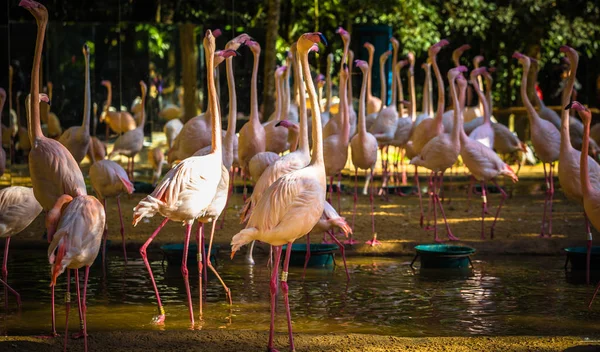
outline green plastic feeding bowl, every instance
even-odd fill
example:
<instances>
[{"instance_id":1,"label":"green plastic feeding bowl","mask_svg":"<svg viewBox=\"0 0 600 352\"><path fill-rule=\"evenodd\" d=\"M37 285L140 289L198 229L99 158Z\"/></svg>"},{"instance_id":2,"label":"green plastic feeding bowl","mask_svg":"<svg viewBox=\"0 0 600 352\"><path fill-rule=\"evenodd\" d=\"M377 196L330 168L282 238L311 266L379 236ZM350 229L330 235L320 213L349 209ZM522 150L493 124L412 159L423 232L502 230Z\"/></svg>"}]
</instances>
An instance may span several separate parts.
<instances>
[{"instance_id":1,"label":"green plastic feeding bowl","mask_svg":"<svg viewBox=\"0 0 600 352\"><path fill-rule=\"evenodd\" d=\"M335 244L310 244L310 252L311 256L307 265L309 267L324 267L332 265L334 261L334 253L339 247ZM305 259L307 248L307 244L292 244L292 247L290 259L290 265L304 267ZM283 245L282 249L284 258L287 250L287 245Z\"/></svg>"},{"instance_id":2,"label":"green plastic feeding bowl","mask_svg":"<svg viewBox=\"0 0 600 352\"><path fill-rule=\"evenodd\" d=\"M571 265L571 270L586 270L587 247L583 246L576 247L571 247L563 248L567 255L567 260L565 264L565 269L570 261ZM590 263L590 270L595 271L600 270L600 246L592 246L591 252Z\"/></svg>"},{"instance_id":3,"label":"green plastic feeding bowl","mask_svg":"<svg viewBox=\"0 0 600 352\"><path fill-rule=\"evenodd\" d=\"M470 247L440 244L428 244L424 245L417 245L415 248L417 252L413 264L417 257L420 257L422 269L439 269L462 268L467 268L470 264L470 255L474 254L476 250Z\"/></svg>"},{"instance_id":4,"label":"green plastic feeding bowl","mask_svg":"<svg viewBox=\"0 0 600 352\"><path fill-rule=\"evenodd\" d=\"M168 265L181 265L183 257L184 244L168 244L160 247L167 261ZM197 264L198 246L194 243L190 243L188 251L188 265ZM211 262L214 262L220 247L219 245L213 245L210 255ZM208 245L205 245L205 251L208 252Z\"/></svg>"}]
</instances>

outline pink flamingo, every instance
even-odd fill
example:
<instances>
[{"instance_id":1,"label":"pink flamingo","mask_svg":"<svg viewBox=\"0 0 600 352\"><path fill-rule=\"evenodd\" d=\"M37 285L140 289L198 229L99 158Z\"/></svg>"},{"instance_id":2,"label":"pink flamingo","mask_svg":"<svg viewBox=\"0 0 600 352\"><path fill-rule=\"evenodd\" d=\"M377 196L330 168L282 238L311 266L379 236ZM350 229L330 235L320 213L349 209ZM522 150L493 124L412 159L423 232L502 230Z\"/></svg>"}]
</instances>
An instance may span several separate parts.
<instances>
[{"instance_id":1,"label":"pink flamingo","mask_svg":"<svg viewBox=\"0 0 600 352\"><path fill-rule=\"evenodd\" d=\"M154 320L154 324L163 324L165 319L165 313L146 253L147 248L167 222L171 220L184 223L186 231L182 264L181 268L187 293L190 321L194 325L194 319L187 265L187 257L192 226L196 219L201 222L214 222L210 239L209 254L216 221L218 214L213 204L219 192L223 190L219 185L224 183L222 178L226 178L224 191L226 200L229 179L227 170L222 163L221 118L216 94L215 81L213 73L214 69L215 39L211 31L207 29L204 41L205 55L207 62L207 69L209 104L212 114L212 147L209 154L201 156L192 156L183 160L169 171L161 181L151 195L144 198L134 209L133 225L137 225L143 217L153 217L157 212L165 217L163 221L141 248L140 252L150 276L157 299L159 314ZM230 291L221 280L230 303L231 299ZM220 278L209 260L207 266ZM226 56L231 55L231 51L221 51L219 55ZM196 237L199 252L201 247L199 232ZM199 266L203 264L199 260Z\"/></svg>"},{"instance_id":2,"label":"pink flamingo","mask_svg":"<svg viewBox=\"0 0 600 352\"><path fill-rule=\"evenodd\" d=\"M414 165L426 167L432 171L429 183L430 195L433 204L434 224L434 238L436 242L440 241L437 235L437 217L436 204L438 205L444 219L446 226L448 238L451 240L459 240L452 233L448 224L439 196L439 190L436 190L436 182L441 189L443 175L444 171L449 168L457 161L460 150L460 130L462 130L462 125L460 125L460 109L454 109L455 119L452 132L451 134L442 133L430 140L422 149L418 156L414 157L410 163ZM466 67L461 66L452 69L447 73L451 86L458 76L462 76L461 72L466 72ZM438 173L440 172L439 181L435 181ZM436 76L440 70L436 69Z\"/></svg>"},{"instance_id":3,"label":"pink flamingo","mask_svg":"<svg viewBox=\"0 0 600 352\"><path fill-rule=\"evenodd\" d=\"M238 157L242 171L242 175L244 186L244 202L246 199L246 179L249 172L248 168L250 159L257 153L264 152L266 147L265 130L260 122L258 110L257 81L259 58L261 49L259 44L253 40L249 40L245 43L252 51L254 58L254 63L251 81L251 108L249 121L241 129L239 133L238 150Z\"/></svg>"},{"instance_id":4,"label":"pink flamingo","mask_svg":"<svg viewBox=\"0 0 600 352\"><path fill-rule=\"evenodd\" d=\"M590 160L588 153L590 134L590 128L592 117L591 111L586 108L577 101L573 101L567 108L571 108L577 111L583 121L584 127L584 135L581 153L580 154L580 174L579 172L584 207L587 218L597 230L600 229L600 188L592 183L590 176L594 174L589 167ZM590 261L592 242L592 235L589 231L587 245L587 255L588 271ZM600 288L600 284L598 284L590 301L589 306L590 308ZM571 71L573 75L575 71Z\"/></svg>"},{"instance_id":5,"label":"pink flamingo","mask_svg":"<svg viewBox=\"0 0 600 352\"><path fill-rule=\"evenodd\" d=\"M494 145L494 131L492 127L490 106L489 106L487 101L477 80L477 78L487 72L487 67L480 67L480 68L473 70L470 75L472 84L483 105L483 123L472 131L469 135L470 138L478 142L491 149Z\"/></svg>"},{"instance_id":6,"label":"pink flamingo","mask_svg":"<svg viewBox=\"0 0 600 352\"><path fill-rule=\"evenodd\" d=\"M68 318L70 306L70 269L74 269L81 330L74 338L84 337L84 350L87 352L87 309L86 302L89 268L93 263L98 255L105 226L105 213L101 203L94 196L82 195L74 197L63 195L57 201L55 205L48 213L46 224L53 239L48 249L48 255L51 266L51 287L56 286L57 277L67 269L67 295L65 301L65 311L66 315L64 349L66 350L68 338ZM79 271L81 267L85 267L83 290L83 297L81 297L80 288Z\"/></svg>"},{"instance_id":7,"label":"pink flamingo","mask_svg":"<svg viewBox=\"0 0 600 352\"><path fill-rule=\"evenodd\" d=\"M275 70L276 94L276 109L267 122L263 124L265 131L265 147L267 152L272 152L278 154L282 153L289 148L287 141L288 137L288 129L280 129L275 126L282 120L283 120L289 110L289 100L287 107L285 103L286 99L284 91L284 81L283 77L288 68L287 66L280 66Z\"/></svg>"},{"instance_id":8,"label":"pink flamingo","mask_svg":"<svg viewBox=\"0 0 600 352\"><path fill-rule=\"evenodd\" d=\"M531 132L531 140L538 158L542 161L544 169L547 191L544 206L544 212L542 220L541 231L540 236L545 236L544 231L546 220L547 209L548 207L548 237L552 232L552 201L554 193L554 188L553 173L554 163L559 159L561 139L560 131L556 129L552 123L541 118L535 110L529 99L527 92L527 78L530 66L530 58L520 53L515 52L512 58L516 58L523 67L522 83L521 88L521 96L529 117ZM546 164L550 164L549 174L546 173Z\"/></svg>"},{"instance_id":9,"label":"pink flamingo","mask_svg":"<svg viewBox=\"0 0 600 352\"><path fill-rule=\"evenodd\" d=\"M326 139L330 136L339 133L344 123L344 116L341 112L342 110L341 105L338 104L338 114L334 116L324 125L323 134L323 138ZM349 51L350 39L350 34L341 27L336 30L337 35L338 33L342 39L343 43L343 55L341 60L342 64L347 62L348 55ZM342 98L341 93L338 92L340 102ZM309 120L309 129L312 128ZM342 88L340 84L340 92ZM347 95L344 99L348 99ZM346 90L349 87L345 87Z\"/></svg>"},{"instance_id":10,"label":"pink flamingo","mask_svg":"<svg viewBox=\"0 0 600 352\"><path fill-rule=\"evenodd\" d=\"M305 167L282 176L268 188L250 216L247 227L234 236L231 243L232 247L232 257L240 247L254 240L260 240L275 246L275 262L270 283L271 307L271 318L269 340L267 347L268 351L275 351L273 344L278 271L281 257L282 245L287 243L287 248L281 283L281 290L283 294L286 311L290 344L290 350L295 350L292 332L291 314L289 304L289 290L287 282L289 263L293 242L311 231L323 214L326 192L326 176L323 158L322 133L320 110L316 108L312 112L312 125L313 153L309 165ZM305 82L309 92L312 106L318 108L318 100L314 85L312 81L308 61L308 52L314 44L321 42L326 43L325 39L320 32L302 34L297 43L298 54L301 58Z\"/></svg>"},{"instance_id":11,"label":"pink flamingo","mask_svg":"<svg viewBox=\"0 0 600 352\"><path fill-rule=\"evenodd\" d=\"M356 213L356 206L358 195L358 190L357 186L358 180L358 169L361 168L365 170L369 169L372 177L374 167L377 160L378 144L376 137L366 130L365 98L366 94L367 82L366 76L370 69L367 62L360 60L356 60L356 66L359 67L363 75L359 104L358 125L358 133L351 138L351 155L353 164L355 168L355 177L354 198L352 227L354 230L354 225ZM373 202L373 192L371 186L370 197L372 227L372 232L373 238L366 243L369 245L374 246L381 243L377 240L377 235L375 231L375 224ZM350 245L356 242L349 238L348 242Z\"/></svg>"},{"instance_id":12,"label":"pink flamingo","mask_svg":"<svg viewBox=\"0 0 600 352\"><path fill-rule=\"evenodd\" d=\"M106 126L106 135L105 137L108 141L109 133L109 128L116 133L120 134L132 130L136 128L136 124L134 119L130 113L125 111L110 111L109 108L111 107L112 97L112 83L108 80L104 80L100 83L107 88L107 100L105 104L104 110L100 116L100 122L105 122Z\"/></svg>"},{"instance_id":13,"label":"pink flamingo","mask_svg":"<svg viewBox=\"0 0 600 352\"><path fill-rule=\"evenodd\" d=\"M95 163L97 161L105 159L106 155L106 145L96 137L97 117L97 113L98 105L95 103L93 103L93 134L90 138L90 142L89 147L86 154L91 164Z\"/></svg>"},{"instance_id":14,"label":"pink flamingo","mask_svg":"<svg viewBox=\"0 0 600 352\"><path fill-rule=\"evenodd\" d=\"M58 141L65 146L73 155L77 163L80 163L85 157L90 146L90 120L91 98L89 65L89 49L86 43L83 47L83 53L85 61L85 93L83 117L82 126L74 126L69 128L63 132Z\"/></svg>"},{"instance_id":15,"label":"pink flamingo","mask_svg":"<svg viewBox=\"0 0 600 352\"><path fill-rule=\"evenodd\" d=\"M134 180L134 163L136 155L142 150L144 141L144 127L146 119L145 106L147 87L144 81L140 81L142 99L141 106L141 123L134 129L126 132L117 138L113 145L113 149L109 155L109 159L114 155L122 155L128 157L128 163L127 172L129 176L129 179Z\"/></svg>"},{"instance_id":16,"label":"pink flamingo","mask_svg":"<svg viewBox=\"0 0 600 352\"><path fill-rule=\"evenodd\" d=\"M425 118L419 122L418 116L409 142L412 155L419 156L423 148L430 140L444 132L443 120L443 116L445 104L445 93L443 80L437 62L437 55L442 48L450 43L444 39L439 42L431 46L428 51L429 60L434 70L438 87L438 93L437 110L433 119L429 118ZM419 191L420 206L421 210L420 220L421 228L423 225L423 219L424 217L421 199L421 192ZM420 189L417 170L415 167L415 178L417 189ZM433 100L429 100L431 105Z\"/></svg>"},{"instance_id":17,"label":"pink flamingo","mask_svg":"<svg viewBox=\"0 0 600 352\"><path fill-rule=\"evenodd\" d=\"M569 120L570 116L568 109L564 109L561 114L562 121L560 150L558 171L559 181L562 189L567 198L582 205L584 199L581 180L580 176L581 170L580 166L581 152L572 147L570 138L569 127ZM570 65L570 70L565 88L562 95L562 106L568 106L575 81L579 58L577 53L573 48L566 46L561 46L560 51L566 54ZM600 189L600 165L592 158L588 156L587 168L589 169L589 181L593 189ZM589 283L590 277L589 256L591 252L591 240L588 240L588 259L586 273L587 282ZM586 232L591 239L591 233L589 218L585 217Z\"/></svg>"},{"instance_id":18,"label":"pink flamingo","mask_svg":"<svg viewBox=\"0 0 600 352\"><path fill-rule=\"evenodd\" d=\"M514 182L518 182L518 177L510 167L500 159L500 157L490 148L467 135L462 127L462 112L458 112L460 129L459 127L461 148L460 154L465 165L476 180L481 181L482 191L482 211L481 238L485 240L484 227L484 220L487 209L487 205L486 188L485 183L491 180L500 191L502 195L491 229L491 237L493 240L494 234L494 229L502 206L507 196L506 192L497 184L495 178L499 176L507 176ZM485 70L485 67L481 67L471 72L471 83L483 104L484 114L488 114L488 106L487 102L479 88L476 78L479 70ZM458 87L460 91L460 95L464 97L466 91L467 83L461 75L458 79ZM454 103L458 106L459 97L457 96L456 87L451 83L450 90Z\"/></svg>"},{"instance_id":19,"label":"pink flamingo","mask_svg":"<svg viewBox=\"0 0 600 352\"><path fill-rule=\"evenodd\" d=\"M372 95L372 75L373 63L375 48L372 43L366 42L362 46L367 49L368 55L368 64L371 69L368 73L367 78L367 87L366 108L366 112L367 116L374 114L378 114L383 104L381 99ZM375 118L378 115L374 115Z\"/></svg>"},{"instance_id":20,"label":"pink flamingo","mask_svg":"<svg viewBox=\"0 0 600 352\"><path fill-rule=\"evenodd\" d=\"M443 117L443 121L444 131L448 133L452 130L453 126L454 116L454 109L457 109L452 102L452 108L444 112ZM471 49L470 45L464 44L457 48L452 52L452 60L455 67L460 66L460 59L464 52ZM464 111L468 108L464 106L464 98L461 105L461 106Z\"/></svg>"},{"instance_id":21,"label":"pink flamingo","mask_svg":"<svg viewBox=\"0 0 600 352\"><path fill-rule=\"evenodd\" d=\"M1 283L5 285L5 307L8 303L7 296L7 289L16 295L18 305L20 305L20 295L7 284L8 272L7 264L10 240L12 236L21 232L30 225L41 212L42 208L34 196L32 188L17 186L12 186L0 190L0 238L5 238L4 257L2 268L2 279Z\"/></svg>"},{"instance_id":22,"label":"pink flamingo","mask_svg":"<svg viewBox=\"0 0 600 352\"><path fill-rule=\"evenodd\" d=\"M125 263L127 263L127 256L123 221L120 200L121 194L132 194L134 190L134 185L129 179L125 170L116 162L109 160L99 160L90 167L89 175L92 186L99 200L103 202L105 213L106 211L107 198L116 197L120 222L120 231L122 239L122 244ZM106 241L108 233L107 226L103 238L103 261L104 261L106 249Z\"/></svg>"},{"instance_id":23,"label":"pink flamingo","mask_svg":"<svg viewBox=\"0 0 600 352\"><path fill-rule=\"evenodd\" d=\"M41 129L39 100L33 99L30 104L31 113L28 118L28 131L33 147L29 155L29 170L35 197L41 205L43 209L47 211L53 208L58 198L65 194L75 197L87 194L85 183L77 163L69 151L57 141L44 137ZM21 0L19 6L25 8L35 17L38 29L37 34L34 58L31 76L31 96L39 97L39 76L45 32L48 20L48 11L44 6L34 0ZM54 285L51 289L52 335L56 336L54 313ZM51 234L48 232L48 239L52 240Z\"/></svg>"}]
</instances>

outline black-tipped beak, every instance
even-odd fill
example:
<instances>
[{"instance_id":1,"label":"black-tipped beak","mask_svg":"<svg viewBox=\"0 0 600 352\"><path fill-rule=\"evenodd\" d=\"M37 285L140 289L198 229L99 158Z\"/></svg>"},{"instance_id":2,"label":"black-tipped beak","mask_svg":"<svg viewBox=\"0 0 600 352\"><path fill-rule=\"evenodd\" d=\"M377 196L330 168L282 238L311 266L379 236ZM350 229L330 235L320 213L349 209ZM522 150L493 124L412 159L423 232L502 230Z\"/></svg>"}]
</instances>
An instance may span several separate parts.
<instances>
[{"instance_id":1,"label":"black-tipped beak","mask_svg":"<svg viewBox=\"0 0 600 352\"><path fill-rule=\"evenodd\" d=\"M83 46L85 51L88 52L89 52L89 48L87 44L83 44L85 45Z\"/></svg>"},{"instance_id":2,"label":"black-tipped beak","mask_svg":"<svg viewBox=\"0 0 600 352\"><path fill-rule=\"evenodd\" d=\"M48 100L47 103L48 106L51 106L52 105L50 100Z\"/></svg>"},{"instance_id":3,"label":"black-tipped beak","mask_svg":"<svg viewBox=\"0 0 600 352\"><path fill-rule=\"evenodd\" d=\"M236 53L236 56L243 56L236 50L233 51Z\"/></svg>"},{"instance_id":4,"label":"black-tipped beak","mask_svg":"<svg viewBox=\"0 0 600 352\"><path fill-rule=\"evenodd\" d=\"M280 121L276 123L275 127L279 127L281 125L282 121Z\"/></svg>"},{"instance_id":5,"label":"black-tipped beak","mask_svg":"<svg viewBox=\"0 0 600 352\"><path fill-rule=\"evenodd\" d=\"M347 70L348 68L348 66L345 62L343 65L344 70Z\"/></svg>"},{"instance_id":6,"label":"black-tipped beak","mask_svg":"<svg viewBox=\"0 0 600 352\"><path fill-rule=\"evenodd\" d=\"M571 109L573 103L571 102L565 106L564 110L568 110Z\"/></svg>"},{"instance_id":7,"label":"black-tipped beak","mask_svg":"<svg viewBox=\"0 0 600 352\"><path fill-rule=\"evenodd\" d=\"M327 41L325 37L322 33L319 33L319 36L323 44L326 46L328 45Z\"/></svg>"}]
</instances>

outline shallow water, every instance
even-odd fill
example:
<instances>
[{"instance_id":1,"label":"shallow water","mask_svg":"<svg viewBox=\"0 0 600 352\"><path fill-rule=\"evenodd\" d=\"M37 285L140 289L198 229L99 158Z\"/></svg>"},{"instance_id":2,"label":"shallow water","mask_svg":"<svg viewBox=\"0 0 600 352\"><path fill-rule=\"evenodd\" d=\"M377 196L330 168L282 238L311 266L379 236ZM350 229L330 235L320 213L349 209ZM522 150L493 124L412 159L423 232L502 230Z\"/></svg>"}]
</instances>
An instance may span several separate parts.
<instances>
[{"instance_id":1,"label":"shallow water","mask_svg":"<svg viewBox=\"0 0 600 352\"><path fill-rule=\"evenodd\" d=\"M295 332L312 333L359 333L407 336L534 335L576 335L590 337L600 336L600 309L597 305L589 312L586 305L594 287L567 283L563 257L474 256L474 270L462 271L414 271L407 265L412 258L358 257L348 258L351 280L348 284L342 267L309 270L302 281L302 268L289 268L290 301ZM132 258L127 266L116 253L109 254L105 280L100 264L91 268L88 292L88 331L111 330L175 329L190 328L184 285L179 266L161 266L161 254L151 254L152 265L167 314L165 327L152 326L151 319L157 312L155 299L147 273L140 258ZM269 322L269 274L264 257L258 257L256 266L245 265L241 255L232 262L222 251L216 267L232 290L234 304L231 311L225 301L225 294L218 282L210 273L202 329L243 329L267 331ZM19 311L13 297L9 297L8 313L0 304L0 332L10 335L41 334L50 330L49 266L43 252L15 250L9 254L9 283L21 293L23 304ZM65 275L61 275L57 289L57 326L60 333L64 328L64 305ZM195 314L198 310L198 288L197 269L189 268ZM286 331L284 309L280 299L277 330ZM70 330L74 331L78 324L76 304L71 303Z\"/></svg>"}]
</instances>

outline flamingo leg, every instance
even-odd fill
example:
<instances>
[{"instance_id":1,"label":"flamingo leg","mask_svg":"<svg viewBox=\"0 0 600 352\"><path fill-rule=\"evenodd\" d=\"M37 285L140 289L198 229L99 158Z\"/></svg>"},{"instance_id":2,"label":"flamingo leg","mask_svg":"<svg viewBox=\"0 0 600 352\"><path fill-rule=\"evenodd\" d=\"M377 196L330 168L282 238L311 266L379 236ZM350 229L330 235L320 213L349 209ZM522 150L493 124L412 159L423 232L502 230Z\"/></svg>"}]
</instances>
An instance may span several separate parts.
<instances>
[{"instance_id":1,"label":"flamingo leg","mask_svg":"<svg viewBox=\"0 0 600 352\"><path fill-rule=\"evenodd\" d=\"M16 296L17 301L17 305L19 306L21 305L20 294L11 287L3 280L0 279L0 284L1 284L10 292Z\"/></svg>"},{"instance_id":2,"label":"flamingo leg","mask_svg":"<svg viewBox=\"0 0 600 352\"><path fill-rule=\"evenodd\" d=\"M187 261L189 249L189 241L190 241L192 225L190 224L186 224L186 231L184 243L184 247L181 268L182 275L184 279L184 283L186 291L188 303L189 314L192 327L194 326L194 320L193 309L189 279L189 272L187 268Z\"/></svg>"},{"instance_id":3,"label":"flamingo leg","mask_svg":"<svg viewBox=\"0 0 600 352\"><path fill-rule=\"evenodd\" d=\"M420 218L419 223L420 223L420 227L423 228L424 222L424 213L422 200L422 196L419 181L418 172L418 168L415 164L414 170L415 169L414 173L414 177L417 189L417 192L419 199L420 214Z\"/></svg>"},{"instance_id":4,"label":"flamingo leg","mask_svg":"<svg viewBox=\"0 0 600 352\"><path fill-rule=\"evenodd\" d=\"M435 206L436 206L434 198L434 194L436 193L435 188L436 187L435 178L436 173L432 171L429 176L428 191L429 195L428 206L427 223L429 224L430 223L432 209L433 211L435 211ZM431 230L431 228L428 224L425 228L427 230ZM432 204L433 206L433 210L432 208Z\"/></svg>"},{"instance_id":5,"label":"flamingo leg","mask_svg":"<svg viewBox=\"0 0 600 352\"><path fill-rule=\"evenodd\" d=\"M306 245L306 249L305 260L302 278L303 279L305 278L306 270L307 266L311 256L310 247L310 238L308 233L306 236L306 241L307 241Z\"/></svg>"},{"instance_id":6,"label":"flamingo leg","mask_svg":"<svg viewBox=\"0 0 600 352\"><path fill-rule=\"evenodd\" d=\"M367 195L368 193L368 188L370 184L372 181L372 177L368 174L365 180L365 181L363 189L363 195Z\"/></svg>"},{"instance_id":7,"label":"flamingo leg","mask_svg":"<svg viewBox=\"0 0 600 352\"><path fill-rule=\"evenodd\" d=\"M592 234L590 226L590 223L588 218L584 210L584 215L585 219L587 235L586 248L587 246L586 257L586 284L590 284L590 264L591 260L592 238Z\"/></svg>"},{"instance_id":8,"label":"flamingo leg","mask_svg":"<svg viewBox=\"0 0 600 352\"><path fill-rule=\"evenodd\" d=\"M338 246L339 247L342 258L344 264L345 272L346 270L347 281L351 280L350 279L350 276L348 270L345 254L345 248L343 244L336 238L332 231L328 231L327 233L331 238Z\"/></svg>"},{"instance_id":9,"label":"flamingo leg","mask_svg":"<svg viewBox=\"0 0 600 352\"><path fill-rule=\"evenodd\" d=\"M430 204L431 205L431 199L432 197L433 199L433 212L434 224L433 228L434 234L434 241L437 242L442 242L439 238L437 234L437 212L436 201L434 184L431 180L431 176L430 178L429 185L430 200ZM429 205L429 209L431 212L431 206L430 206Z\"/></svg>"},{"instance_id":10,"label":"flamingo leg","mask_svg":"<svg viewBox=\"0 0 600 352\"><path fill-rule=\"evenodd\" d=\"M291 255L292 245L292 241L287 244L286 256L284 261L284 265L281 279L280 284L284 299L284 303L286 311L288 330L290 345L290 350L295 351L292 329L291 313L289 303L289 289L287 281L288 276L289 264Z\"/></svg>"},{"instance_id":11,"label":"flamingo leg","mask_svg":"<svg viewBox=\"0 0 600 352\"><path fill-rule=\"evenodd\" d=\"M208 252L207 265L220 282L224 289L230 306L232 305L232 302L231 291L224 282L212 264L210 257L210 253L211 253L214 234L216 221L213 221L211 230L211 234L209 242Z\"/></svg>"},{"instance_id":12,"label":"flamingo leg","mask_svg":"<svg viewBox=\"0 0 600 352\"><path fill-rule=\"evenodd\" d=\"M353 206L352 226L352 230L354 231L355 222L356 214L356 209L358 194L357 196L358 189L357 191L358 186L357 185L358 181L357 176L358 172L358 168L355 167L355 171L354 180L355 181L354 186Z\"/></svg>"},{"instance_id":13,"label":"flamingo leg","mask_svg":"<svg viewBox=\"0 0 600 352\"><path fill-rule=\"evenodd\" d=\"M120 221L120 231L122 239L122 243L124 258L125 263L126 265L128 261L127 256L126 245L124 233L124 226L121 208L120 202L120 198L121 197L117 196L117 204L119 213Z\"/></svg>"},{"instance_id":14,"label":"flamingo leg","mask_svg":"<svg viewBox=\"0 0 600 352\"><path fill-rule=\"evenodd\" d=\"M157 300L158 305L159 315L154 318L153 321L156 324L164 324L165 316L165 311L161 301L157 286L154 278L150 264L147 257L147 248L149 245L168 221L170 219L165 218L162 222L150 237L144 244L140 249L140 253L150 276Z\"/></svg>"},{"instance_id":15,"label":"flamingo leg","mask_svg":"<svg viewBox=\"0 0 600 352\"><path fill-rule=\"evenodd\" d=\"M235 172L234 172L233 168L232 168L229 173L230 173L230 183L228 191L228 193L224 210L223 209L223 214L221 218L221 222L219 228L217 229L222 229L224 226L224 224L227 213L228 204L230 200L233 191L234 183Z\"/></svg>"},{"instance_id":16,"label":"flamingo leg","mask_svg":"<svg viewBox=\"0 0 600 352\"><path fill-rule=\"evenodd\" d=\"M278 272L281 256L282 246L275 246L275 260L272 272L270 283L270 311L271 315L269 337L267 348L267 351L275 351L273 347L274 330L275 320L277 289ZM291 249L291 245L287 247Z\"/></svg>"},{"instance_id":17,"label":"flamingo leg","mask_svg":"<svg viewBox=\"0 0 600 352\"><path fill-rule=\"evenodd\" d=\"M342 175L341 170L338 175L337 195L338 197L338 206L337 210L341 213L341 187Z\"/></svg>"},{"instance_id":18,"label":"flamingo leg","mask_svg":"<svg viewBox=\"0 0 600 352\"><path fill-rule=\"evenodd\" d=\"M9 246L11 237L6 237L4 250L4 254L2 270L2 278L4 282L8 282L8 271L7 266L8 258ZM8 287L6 284L4 287L4 295L5 309L8 309Z\"/></svg>"},{"instance_id":19,"label":"flamingo leg","mask_svg":"<svg viewBox=\"0 0 600 352\"><path fill-rule=\"evenodd\" d=\"M84 345L84 351L87 352L87 337L85 323L85 311L83 305L83 301L81 297L80 283L79 276L79 270L74 268L75 276L75 283L77 295L78 308L80 320L80 330L83 331ZM68 336L65 332L65 338Z\"/></svg>"},{"instance_id":20,"label":"flamingo leg","mask_svg":"<svg viewBox=\"0 0 600 352\"><path fill-rule=\"evenodd\" d=\"M50 336L53 337L59 336L58 335L56 331L55 311L55 285L51 285L51 318L52 330Z\"/></svg>"},{"instance_id":21,"label":"flamingo leg","mask_svg":"<svg viewBox=\"0 0 600 352\"><path fill-rule=\"evenodd\" d=\"M200 247L202 258L203 263L207 263L207 254L205 246L204 225L205 224L200 222L199 224L200 228ZM208 281L208 270L207 265L203 265L203 269L202 273L204 280L205 283L209 282ZM203 288L206 289L206 287Z\"/></svg>"},{"instance_id":22,"label":"flamingo leg","mask_svg":"<svg viewBox=\"0 0 600 352\"><path fill-rule=\"evenodd\" d=\"M544 237L545 235L544 231L546 219L547 203L548 205L549 196L550 184L548 176L546 169L546 163L543 163L543 167L546 184L546 195L544 203L544 208L542 220L541 230L540 237Z\"/></svg>"},{"instance_id":23,"label":"flamingo leg","mask_svg":"<svg viewBox=\"0 0 600 352\"><path fill-rule=\"evenodd\" d=\"M372 230L372 232L373 238L365 243L368 245L375 246L380 244L382 243L377 240L377 234L375 231L374 207L374 194L373 187L371 187L369 196L371 209ZM373 169L371 169L370 173L372 174L373 173Z\"/></svg>"},{"instance_id":24,"label":"flamingo leg","mask_svg":"<svg viewBox=\"0 0 600 352\"><path fill-rule=\"evenodd\" d=\"M554 163L550 163L549 177L550 181L549 202L548 224L548 236L551 237L552 233L552 218L553 206L554 186L554 182L553 173Z\"/></svg>"},{"instance_id":25,"label":"flamingo leg","mask_svg":"<svg viewBox=\"0 0 600 352\"><path fill-rule=\"evenodd\" d=\"M196 233L196 241L198 250L197 253L198 277L199 284L198 288L199 294L199 319L202 320L203 314L203 300L202 296L203 292L203 257L201 249L202 242L201 241L201 233L202 229L201 227L201 223L199 223Z\"/></svg>"},{"instance_id":26,"label":"flamingo leg","mask_svg":"<svg viewBox=\"0 0 600 352\"><path fill-rule=\"evenodd\" d=\"M452 233L450 228L441 202L439 197L436 193L435 195L435 199L440 209L440 212L444 219L445 224L447 232L447 235L450 240L459 240L459 238L455 237ZM440 174L440 178L444 177Z\"/></svg>"},{"instance_id":27,"label":"flamingo leg","mask_svg":"<svg viewBox=\"0 0 600 352\"><path fill-rule=\"evenodd\" d=\"M494 229L502 207L504 203L508 196L506 192L498 185L495 179L492 179L492 181L496 187L500 190L501 194L501 199L496 212L494 221L491 228L491 239L495 238L494 237Z\"/></svg>"},{"instance_id":28,"label":"flamingo leg","mask_svg":"<svg viewBox=\"0 0 600 352\"><path fill-rule=\"evenodd\" d=\"M71 281L70 272L72 270L67 268L65 271L66 271L67 281L67 285L65 295L65 323L64 344L64 351L66 352L67 348L68 338L68 322L70 307L71 298L70 293L70 285Z\"/></svg>"},{"instance_id":29,"label":"flamingo leg","mask_svg":"<svg viewBox=\"0 0 600 352\"><path fill-rule=\"evenodd\" d=\"M487 200L485 182L481 180L482 194L482 205L481 226L481 239L485 239L484 224L487 205Z\"/></svg>"}]
</instances>

